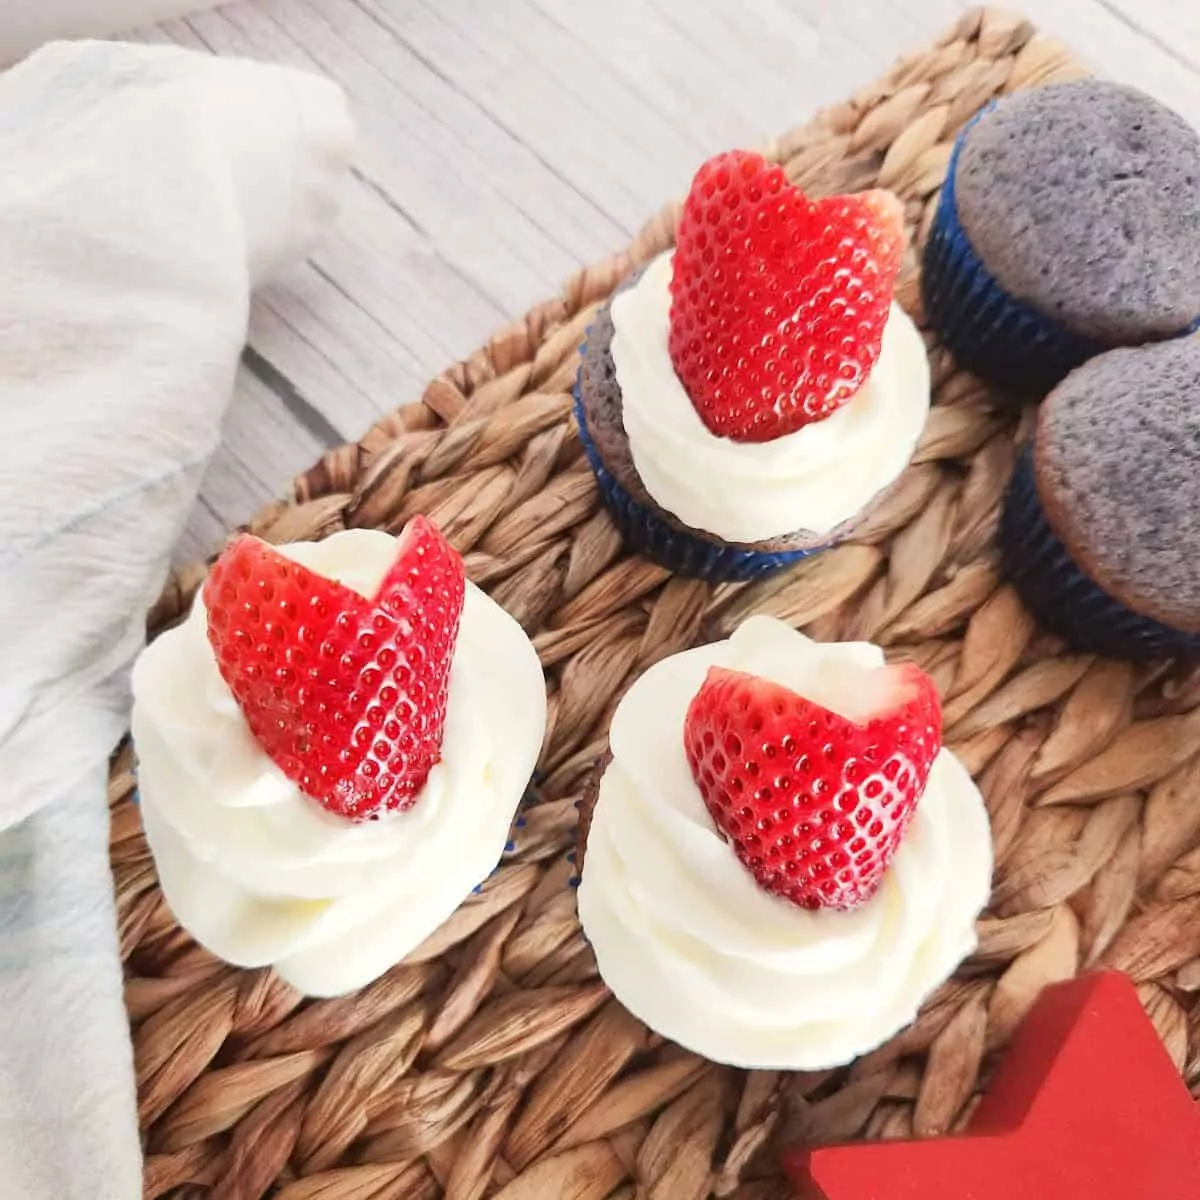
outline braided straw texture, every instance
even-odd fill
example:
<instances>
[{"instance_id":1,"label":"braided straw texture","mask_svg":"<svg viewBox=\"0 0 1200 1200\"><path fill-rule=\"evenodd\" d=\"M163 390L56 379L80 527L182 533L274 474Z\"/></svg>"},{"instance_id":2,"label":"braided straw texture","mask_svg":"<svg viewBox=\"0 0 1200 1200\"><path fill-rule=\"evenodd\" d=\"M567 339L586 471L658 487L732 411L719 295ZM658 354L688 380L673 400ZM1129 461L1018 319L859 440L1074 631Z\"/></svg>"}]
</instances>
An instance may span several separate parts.
<instances>
[{"instance_id":1,"label":"braided straw texture","mask_svg":"<svg viewBox=\"0 0 1200 1200\"><path fill-rule=\"evenodd\" d=\"M776 1165L779 1140L938 1134L963 1122L999 1048L1044 984L1097 963L1127 970L1173 1059L1195 1088L1200 1079L1200 686L1169 671L1072 656L1040 632L998 576L993 541L999 504L1028 415L1007 413L931 343L935 404L914 461L894 495L848 543L770 580L711 588L624 554L599 502L569 414L579 341L596 309L626 272L671 244L676 207L664 208L623 253L589 268L359 441L330 453L250 526L269 541L318 538L350 525L398 530L412 513L429 512L465 554L469 573L525 625L547 670L550 723L529 818L495 876L411 957L358 995L309 1003L266 971L236 971L199 948L177 927L161 896L133 802L130 750L120 752L111 773L112 851L146 1150L146 1197L305 1200L641 1200L769 1200L789 1194ZM576 799L605 741L608 717L626 685L655 660L727 633L752 611L771 612L820 639L870 638L932 672L944 695L947 739L981 783L991 815L997 856L995 887L975 955L930 999L913 1027L846 1070L803 1075L721 1068L665 1042L625 1012L598 979L568 885ZM915 238L928 228L956 131L994 95L1083 73L1065 50L1007 13L973 11L934 45L901 61L886 78L767 148L801 187L818 194L884 185L902 195ZM156 629L181 615L204 572L200 567L175 575L151 618ZM901 301L916 312L915 255L901 286Z\"/></svg>"}]
</instances>

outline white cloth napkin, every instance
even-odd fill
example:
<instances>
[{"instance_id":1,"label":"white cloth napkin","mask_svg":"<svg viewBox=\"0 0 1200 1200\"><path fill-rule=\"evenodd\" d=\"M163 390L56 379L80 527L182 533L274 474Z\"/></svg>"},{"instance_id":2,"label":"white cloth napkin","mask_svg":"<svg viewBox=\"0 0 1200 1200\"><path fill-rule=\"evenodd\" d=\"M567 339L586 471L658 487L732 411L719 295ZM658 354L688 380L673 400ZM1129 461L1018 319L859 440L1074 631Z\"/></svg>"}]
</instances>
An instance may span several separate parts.
<instances>
[{"instance_id":1,"label":"white cloth napkin","mask_svg":"<svg viewBox=\"0 0 1200 1200\"><path fill-rule=\"evenodd\" d=\"M2 0L3 17L0 21L0 64L13 63L37 46L54 38L93 36L107 36L213 6L222 0Z\"/></svg>"},{"instance_id":2,"label":"white cloth napkin","mask_svg":"<svg viewBox=\"0 0 1200 1200\"><path fill-rule=\"evenodd\" d=\"M342 92L331 82L277 66L208 58L180 50L101 43L52 44L0 78L0 830L0 1028L0 1197L26 1200L128 1200L142 1194L133 1086L107 861L106 759L128 725L127 667L142 644L144 620L218 437L246 332L250 289L266 275L305 254L335 211L335 192L347 169L353 131Z\"/></svg>"}]
</instances>

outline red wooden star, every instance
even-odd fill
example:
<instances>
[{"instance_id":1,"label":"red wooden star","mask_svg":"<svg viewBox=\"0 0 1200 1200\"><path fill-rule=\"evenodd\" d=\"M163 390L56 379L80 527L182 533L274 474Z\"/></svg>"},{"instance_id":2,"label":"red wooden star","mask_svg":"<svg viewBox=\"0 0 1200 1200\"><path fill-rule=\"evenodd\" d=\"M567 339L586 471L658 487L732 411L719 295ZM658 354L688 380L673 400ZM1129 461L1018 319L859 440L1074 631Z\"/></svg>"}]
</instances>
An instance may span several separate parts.
<instances>
[{"instance_id":1,"label":"red wooden star","mask_svg":"<svg viewBox=\"0 0 1200 1200\"><path fill-rule=\"evenodd\" d=\"M1117 972L1087 975L1045 990L1019 1029L987 1095L981 1100L966 1134L922 1141L892 1141L792 1150L785 1154L785 1167L803 1195L835 1200L1179 1200L1200 1198L1200 1112L1143 1011L1131 981Z\"/></svg>"}]
</instances>

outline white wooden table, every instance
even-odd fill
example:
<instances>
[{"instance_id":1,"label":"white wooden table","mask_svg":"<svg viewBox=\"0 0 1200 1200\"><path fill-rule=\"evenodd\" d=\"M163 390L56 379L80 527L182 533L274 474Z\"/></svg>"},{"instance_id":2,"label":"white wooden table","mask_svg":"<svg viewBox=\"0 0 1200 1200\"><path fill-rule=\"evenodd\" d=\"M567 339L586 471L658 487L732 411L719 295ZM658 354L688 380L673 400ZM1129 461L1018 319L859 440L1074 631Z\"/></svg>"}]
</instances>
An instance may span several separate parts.
<instances>
[{"instance_id":1,"label":"white wooden table","mask_svg":"<svg viewBox=\"0 0 1200 1200\"><path fill-rule=\"evenodd\" d=\"M428 379L555 288L574 269L622 245L663 201L682 192L699 161L724 147L758 144L881 73L897 55L933 37L968 5L957 0L403 0L243 0L138 36L226 54L270 59L324 71L348 90L360 125L361 141L339 228L311 262L264 292L254 304L250 340L224 438L176 556L188 560L217 547L226 529L245 519L328 447L356 437L380 414L418 395ZM1152 91L1200 128L1200 6L1192 0L1025 0L1025 15L1067 42L1100 73Z\"/></svg>"}]
</instances>

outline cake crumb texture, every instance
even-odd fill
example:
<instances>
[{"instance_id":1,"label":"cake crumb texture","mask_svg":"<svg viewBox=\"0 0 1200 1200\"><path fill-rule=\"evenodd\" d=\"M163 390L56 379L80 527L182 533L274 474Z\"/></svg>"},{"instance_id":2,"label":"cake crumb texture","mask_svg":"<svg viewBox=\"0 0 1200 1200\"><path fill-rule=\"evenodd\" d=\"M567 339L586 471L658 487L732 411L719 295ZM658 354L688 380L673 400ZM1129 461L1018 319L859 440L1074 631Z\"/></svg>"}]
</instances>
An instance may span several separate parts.
<instances>
[{"instance_id":1,"label":"cake crumb texture","mask_svg":"<svg viewBox=\"0 0 1200 1200\"><path fill-rule=\"evenodd\" d=\"M1057 319L1073 332L1115 346L1169 337L1187 328L1200 313L1200 137L1179 115L1134 88L1093 80L1082 80L1034 90L1004 99L967 131L955 177L959 221L979 256L1005 290Z\"/></svg>"}]
</instances>

